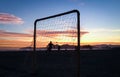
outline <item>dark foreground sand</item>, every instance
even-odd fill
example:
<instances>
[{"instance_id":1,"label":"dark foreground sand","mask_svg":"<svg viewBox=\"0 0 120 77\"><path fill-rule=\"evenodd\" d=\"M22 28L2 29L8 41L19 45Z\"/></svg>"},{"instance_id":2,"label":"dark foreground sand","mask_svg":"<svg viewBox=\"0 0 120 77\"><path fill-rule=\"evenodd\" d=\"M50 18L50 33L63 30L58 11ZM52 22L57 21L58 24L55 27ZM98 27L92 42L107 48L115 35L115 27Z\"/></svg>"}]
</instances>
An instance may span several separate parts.
<instances>
[{"instance_id":1,"label":"dark foreground sand","mask_svg":"<svg viewBox=\"0 0 120 77\"><path fill-rule=\"evenodd\" d=\"M75 51L54 51L48 52L38 51L36 56L35 65L35 69L33 69L33 60L31 54L32 54L31 52L19 51L3 51L5 52L0 52L0 77L77 77L77 55ZM84 50L80 51L80 77L120 77L120 51L118 50Z\"/></svg>"}]
</instances>

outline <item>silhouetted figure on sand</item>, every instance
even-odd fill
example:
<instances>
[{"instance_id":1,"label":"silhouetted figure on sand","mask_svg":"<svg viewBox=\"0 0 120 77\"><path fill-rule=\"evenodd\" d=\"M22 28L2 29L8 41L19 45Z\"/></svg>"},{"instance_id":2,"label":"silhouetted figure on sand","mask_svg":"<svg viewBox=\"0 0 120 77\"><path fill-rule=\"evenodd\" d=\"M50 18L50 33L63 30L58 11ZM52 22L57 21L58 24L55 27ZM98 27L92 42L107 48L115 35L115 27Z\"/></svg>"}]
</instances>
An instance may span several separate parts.
<instances>
[{"instance_id":1,"label":"silhouetted figure on sand","mask_svg":"<svg viewBox=\"0 0 120 77\"><path fill-rule=\"evenodd\" d=\"M59 44L58 47L58 51L60 51L61 46Z\"/></svg>"},{"instance_id":2,"label":"silhouetted figure on sand","mask_svg":"<svg viewBox=\"0 0 120 77\"><path fill-rule=\"evenodd\" d=\"M53 46L53 45L52 41L50 41L47 47L49 48L46 50L51 51Z\"/></svg>"},{"instance_id":3,"label":"silhouetted figure on sand","mask_svg":"<svg viewBox=\"0 0 120 77\"><path fill-rule=\"evenodd\" d=\"M78 49L78 47L76 45L75 48L76 52Z\"/></svg>"}]
</instances>

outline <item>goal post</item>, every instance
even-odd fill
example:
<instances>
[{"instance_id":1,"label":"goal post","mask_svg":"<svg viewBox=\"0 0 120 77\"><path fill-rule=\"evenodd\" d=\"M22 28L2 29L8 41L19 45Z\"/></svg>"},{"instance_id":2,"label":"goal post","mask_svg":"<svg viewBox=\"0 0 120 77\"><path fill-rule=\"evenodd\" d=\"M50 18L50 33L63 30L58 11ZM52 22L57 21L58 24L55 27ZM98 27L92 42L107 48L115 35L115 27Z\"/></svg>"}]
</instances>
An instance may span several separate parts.
<instances>
[{"instance_id":1,"label":"goal post","mask_svg":"<svg viewBox=\"0 0 120 77\"><path fill-rule=\"evenodd\" d=\"M35 62L34 58L35 60L36 47L37 49L36 45L37 47L36 42L37 44L36 40L37 41L36 37L38 36L36 35L40 33L43 34L46 39L47 37L53 36L52 39L54 37L53 35L55 35L55 32L56 34L57 32L56 37L58 34L62 36L61 37L66 36L71 37L76 37L76 46L75 44L77 51L76 50L77 54L77 62L78 60L77 65L78 70L77 68L78 72L77 73L77 77L80 77L80 12L77 10L72 10L67 12L66 12L50 16L38 19L35 20L34 25L34 36L33 38L34 42L33 49L33 61L34 59L33 64L33 71L35 66ZM47 22L43 22L43 23L45 27L48 22L49 25L47 26L52 27L54 28L53 23L55 22L57 26L56 26L58 31L50 32L49 30L49 29L54 30L50 28L45 31L43 28L44 28L43 26L37 34L37 28L38 26L41 27L41 25L36 25L41 21L46 21L44 20L48 20ZM60 22L58 18L56 22L56 20L51 20L51 19L63 16L70 15L70 14L74 14L75 15L75 20L76 24L73 24L74 20L73 22L71 21L74 17L72 18L73 17L68 17L68 20L66 17L66 20L64 16L62 19L62 22L61 20ZM76 29L77 30L73 30L72 31L70 26L69 28L71 29L67 29L68 27L64 27L64 25L67 25L66 22L70 25L69 23L71 23ZM59 29L58 26L61 26L61 21L62 23L62 27L64 30ZM66 39L66 37L64 37L65 39L66 42L68 39ZM44 40L44 38L40 40L44 41L42 40ZM70 32L72 35L69 35ZM55 39L58 39L57 36ZM48 34L50 34L50 35L48 36ZM51 35L51 34L50 33L52 33L52 35ZM75 36L73 35L76 34ZM67 34L66 32L67 30ZM44 30L41 30L42 29Z\"/></svg>"}]
</instances>

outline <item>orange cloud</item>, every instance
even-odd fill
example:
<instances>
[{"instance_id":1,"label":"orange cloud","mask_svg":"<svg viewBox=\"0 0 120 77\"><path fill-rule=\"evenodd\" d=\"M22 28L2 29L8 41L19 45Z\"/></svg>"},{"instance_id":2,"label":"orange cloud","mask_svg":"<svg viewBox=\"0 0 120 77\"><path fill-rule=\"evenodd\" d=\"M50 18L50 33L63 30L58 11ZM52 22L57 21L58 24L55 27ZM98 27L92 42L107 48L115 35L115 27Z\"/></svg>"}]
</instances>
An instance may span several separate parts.
<instances>
[{"instance_id":1,"label":"orange cloud","mask_svg":"<svg viewBox=\"0 0 120 77\"><path fill-rule=\"evenodd\" d=\"M12 32L8 32L3 30L0 30L0 37L33 37L32 34L19 33Z\"/></svg>"},{"instance_id":2,"label":"orange cloud","mask_svg":"<svg viewBox=\"0 0 120 77\"><path fill-rule=\"evenodd\" d=\"M36 41L37 41L37 47L39 47L46 46L49 40L57 41L61 43L61 44L65 43L65 44L69 42L69 44L74 41L71 41L72 38L70 37L75 37L77 36L77 32L74 30L59 31L42 30L37 30L37 35L41 37L38 37ZM33 42L32 37L33 39L33 31L30 35L30 32L29 34L25 33L21 33L9 32L2 30L0 30L0 47L19 47L28 46ZM89 32L84 31L81 31L81 35L83 35ZM47 40L44 40L45 39Z\"/></svg>"},{"instance_id":3,"label":"orange cloud","mask_svg":"<svg viewBox=\"0 0 120 77\"><path fill-rule=\"evenodd\" d=\"M0 48L3 47L24 47L32 45L31 44L31 42L26 41L22 41L12 40L8 40L0 39Z\"/></svg>"},{"instance_id":4,"label":"orange cloud","mask_svg":"<svg viewBox=\"0 0 120 77\"><path fill-rule=\"evenodd\" d=\"M5 13L0 13L0 24L22 24L23 22L23 20L22 19L11 14Z\"/></svg>"}]
</instances>

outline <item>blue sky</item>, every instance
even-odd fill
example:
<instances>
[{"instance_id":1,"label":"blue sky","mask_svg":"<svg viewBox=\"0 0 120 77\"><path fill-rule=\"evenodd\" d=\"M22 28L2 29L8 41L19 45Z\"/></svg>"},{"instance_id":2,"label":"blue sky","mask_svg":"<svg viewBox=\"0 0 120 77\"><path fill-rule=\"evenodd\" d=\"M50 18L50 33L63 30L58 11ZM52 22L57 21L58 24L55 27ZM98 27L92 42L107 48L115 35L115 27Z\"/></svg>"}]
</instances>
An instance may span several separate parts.
<instances>
[{"instance_id":1,"label":"blue sky","mask_svg":"<svg viewBox=\"0 0 120 77\"><path fill-rule=\"evenodd\" d=\"M31 0L1 0L0 3L0 12L3 13L7 13L12 14L16 16L21 18L24 22L21 26L16 26L19 27L19 30L16 31L18 31L22 30L26 28L34 26L33 25L33 23L35 19L44 17L67 11L74 9L78 9L81 13L81 26L86 27L84 28L94 27L99 28L97 27L112 28L120 28L120 21L119 23L120 17L120 8L119 10L120 4L119 6L120 1L118 0L33 0L35 1ZM2 29L11 30L11 29L8 25L10 24L0 24L1 25L0 28ZM2 25L6 25L7 26L2 26Z\"/></svg>"},{"instance_id":2,"label":"blue sky","mask_svg":"<svg viewBox=\"0 0 120 77\"><path fill-rule=\"evenodd\" d=\"M91 30L96 31L98 30L103 31L116 32L114 35L117 37L120 33L120 8L120 0L0 0L0 14L5 14L16 17L16 20L18 20L17 24L16 21L12 20L14 22L10 23L8 22L10 21L2 21L4 20L0 19L0 30L11 32L24 33L28 31L26 30L33 30L34 23L35 19L41 18L52 15L68 11L75 9L77 9L80 11L81 15L81 28L86 30L91 31ZM120 37L116 39L118 39L119 41Z\"/></svg>"}]
</instances>

